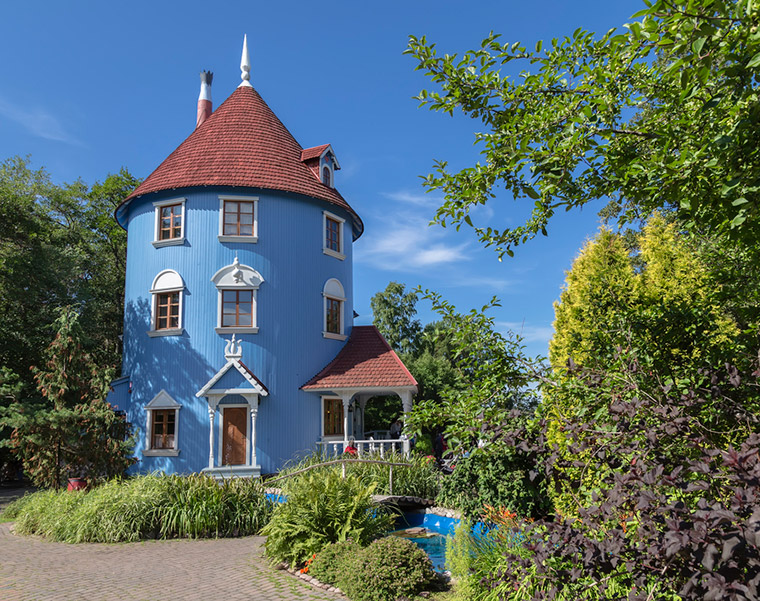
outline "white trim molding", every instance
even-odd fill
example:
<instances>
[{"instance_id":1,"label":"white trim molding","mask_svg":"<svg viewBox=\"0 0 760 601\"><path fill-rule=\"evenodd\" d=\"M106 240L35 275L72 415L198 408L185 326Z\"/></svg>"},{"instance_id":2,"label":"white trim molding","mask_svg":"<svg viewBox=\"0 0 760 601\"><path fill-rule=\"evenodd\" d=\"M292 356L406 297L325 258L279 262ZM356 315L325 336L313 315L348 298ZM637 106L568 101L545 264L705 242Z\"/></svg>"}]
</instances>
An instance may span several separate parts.
<instances>
[{"instance_id":1,"label":"white trim molding","mask_svg":"<svg viewBox=\"0 0 760 601\"><path fill-rule=\"evenodd\" d=\"M260 273L251 267L240 263L236 256L233 263L218 270L211 279L218 291L217 321L215 331L220 334L235 333L244 333L253 334L258 333L257 318L257 290L264 280ZM223 326L223 292L228 291L246 291L251 291L252 313L252 323L248 326L241 325Z\"/></svg>"},{"instance_id":2,"label":"white trim molding","mask_svg":"<svg viewBox=\"0 0 760 601\"><path fill-rule=\"evenodd\" d=\"M184 333L183 321L184 297L185 285L183 280L179 273L173 270L167 269L160 272L154 279L150 290L151 298L151 307L150 330L146 333L150 337L177 336ZM178 327L172 328L156 329L158 294L164 294L173 293L175 292L179 293L178 322Z\"/></svg>"},{"instance_id":3,"label":"white trim molding","mask_svg":"<svg viewBox=\"0 0 760 601\"><path fill-rule=\"evenodd\" d=\"M341 260L345 260L344 245L344 227L345 219L342 218L328 211L323 211L322 224L322 231L323 253L327 255ZM338 223L338 251L328 248L327 243L327 222L328 218Z\"/></svg>"},{"instance_id":4,"label":"white trim molding","mask_svg":"<svg viewBox=\"0 0 760 601\"><path fill-rule=\"evenodd\" d=\"M185 237L186 231L185 227L186 215L186 198L174 198L161 201L157 201L153 203L155 216L154 217L154 237L152 243L154 247L159 248L168 246L181 245L185 244ZM181 233L179 237L162 240L159 239L160 232L161 212L161 208L173 205L181 205Z\"/></svg>"},{"instance_id":5,"label":"white trim molding","mask_svg":"<svg viewBox=\"0 0 760 601\"><path fill-rule=\"evenodd\" d=\"M219 221L218 238L220 242L228 242L257 243L258 239L258 217L259 213L258 204L259 197L255 196L223 195L219 195ZM225 201L238 202L248 202L253 204L253 214L252 235L228 235L224 234L224 207Z\"/></svg>"}]
</instances>

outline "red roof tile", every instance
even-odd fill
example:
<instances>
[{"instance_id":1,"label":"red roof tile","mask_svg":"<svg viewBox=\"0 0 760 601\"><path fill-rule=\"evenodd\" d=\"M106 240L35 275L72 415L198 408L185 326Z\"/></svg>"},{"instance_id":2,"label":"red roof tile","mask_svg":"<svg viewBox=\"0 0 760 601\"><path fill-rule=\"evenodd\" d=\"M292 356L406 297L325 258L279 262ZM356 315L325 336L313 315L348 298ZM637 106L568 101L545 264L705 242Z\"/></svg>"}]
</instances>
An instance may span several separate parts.
<instances>
[{"instance_id":1,"label":"red roof tile","mask_svg":"<svg viewBox=\"0 0 760 601\"><path fill-rule=\"evenodd\" d=\"M118 216L132 199L153 192L178 188L204 186L233 186L272 189L301 194L323 200L347 210L354 218L355 239L363 233L363 223L357 214L336 190L323 184L301 159L302 148L255 90L250 87L239 87L225 102L220 105L202 125L193 131L124 202L117 210Z\"/></svg>"},{"instance_id":2,"label":"red roof tile","mask_svg":"<svg viewBox=\"0 0 760 601\"><path fill-rule=\"evenodd\" d=\"M328 144L322 145L302 150L301 156L301 160L304 161L320 157L326 148L327 149L330 145Z\"/></svg>"},{"instance_id":3,"label":"red roof tile","mask_svg":"<svg viewBox=\"0 0 760 601\"><path fill-rule=\"evenodd\" d=\"M330 390L342 388L356 388L397 387L416 386L417 382L385 340L375 326L354 326L348 341L332 362L327 365L323 370L303 386L303 390Z\"/></svg>"}]
</instances>

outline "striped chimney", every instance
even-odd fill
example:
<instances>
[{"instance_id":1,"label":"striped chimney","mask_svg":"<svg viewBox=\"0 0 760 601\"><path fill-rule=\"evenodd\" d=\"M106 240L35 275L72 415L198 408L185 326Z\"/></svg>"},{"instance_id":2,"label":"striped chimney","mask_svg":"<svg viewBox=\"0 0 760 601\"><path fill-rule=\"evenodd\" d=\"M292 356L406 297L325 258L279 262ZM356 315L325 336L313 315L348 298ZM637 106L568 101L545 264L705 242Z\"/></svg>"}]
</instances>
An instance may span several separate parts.
<instances>
[{"instance_id":1,"label":"striped chimney","mask_svg":"<svg viewBox=\"0 0 760 601\"><path fill-rule=\"evenodd\" d=\"M197 108L197 118L196 129L202 125L212 112L211 86L213 78L213 73L209 71L201 71L200 74L201 85Z\"/></svg>"}]
</instances>

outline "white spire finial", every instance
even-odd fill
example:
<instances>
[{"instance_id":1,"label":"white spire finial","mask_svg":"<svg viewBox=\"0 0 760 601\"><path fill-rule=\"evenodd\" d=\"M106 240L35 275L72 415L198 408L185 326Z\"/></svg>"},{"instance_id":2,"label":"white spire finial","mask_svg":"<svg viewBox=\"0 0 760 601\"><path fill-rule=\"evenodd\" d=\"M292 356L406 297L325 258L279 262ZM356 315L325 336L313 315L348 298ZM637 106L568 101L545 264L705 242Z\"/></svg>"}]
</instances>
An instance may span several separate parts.
<instances>
[{"instance_id":1,"label":"white spire finial","mask_svg":"<svg viewBox=\"0 0 760 601\"><path fill-rule=\"evenodd\" d=\"M237 87L252 87L250 83L250 67L251 69L249 54L247 44L247 35L248 34L244 35L244 40L242 53L240 66L241 70L241 75L242 83Z\"/></svg>"}]
</instances>

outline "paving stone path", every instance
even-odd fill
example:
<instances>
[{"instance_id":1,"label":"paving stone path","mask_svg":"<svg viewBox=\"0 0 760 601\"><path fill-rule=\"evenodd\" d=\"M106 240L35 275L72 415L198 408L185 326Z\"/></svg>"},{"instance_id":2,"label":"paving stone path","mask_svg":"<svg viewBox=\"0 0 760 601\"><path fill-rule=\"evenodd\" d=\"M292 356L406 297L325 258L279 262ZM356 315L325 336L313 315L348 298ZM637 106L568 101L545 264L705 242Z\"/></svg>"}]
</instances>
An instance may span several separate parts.
<instances>
[{"instance_id":1,"label":"paving stone path","mask_svg":"<svg viewBox=\"0 0 760 601\"><path fill-rule=\"evenodd\" d=\"M262 557L263 536L230 539L149 541L118 544L70 544L49 542L39 538L14 535L8 522L0 525L0 601L154 601L158 599L172 599L180 601L289 601L333 601L346 598L313 587L283 571L272 569Z\"/></svg>"}]
</instances>

